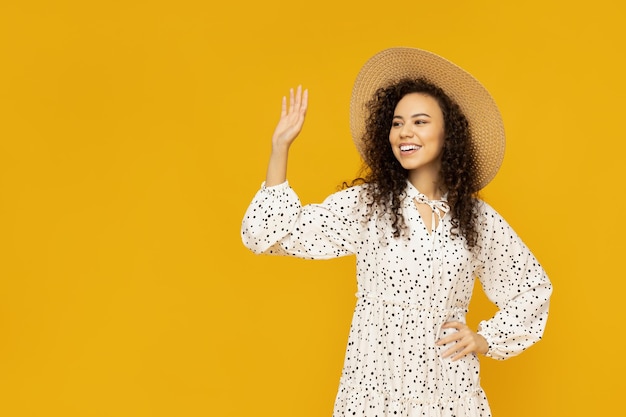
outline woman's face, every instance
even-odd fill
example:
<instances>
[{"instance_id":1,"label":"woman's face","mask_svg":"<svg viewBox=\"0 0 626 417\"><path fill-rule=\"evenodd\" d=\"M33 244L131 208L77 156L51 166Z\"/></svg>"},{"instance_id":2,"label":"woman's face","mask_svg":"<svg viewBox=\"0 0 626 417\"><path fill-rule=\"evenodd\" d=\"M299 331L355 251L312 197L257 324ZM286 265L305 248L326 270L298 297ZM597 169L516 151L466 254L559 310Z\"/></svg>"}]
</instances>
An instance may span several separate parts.
<instances>
[{"instance_id":1,"label":"woman's face","mask_svg":"<svg viewBox=\"0 0 626 417\"><path fill-rule=\"evenodd\" d=\"M404 96L398 103L395 110L389 135L389 139L392 150L396 158L404 168L410 171L413 176L418 173L426 173L436 180L440 170L442 153L444 142L444 119L443 114L436 99L428 95L420 93L411 93Z\"/></svg>"}]
</instances>

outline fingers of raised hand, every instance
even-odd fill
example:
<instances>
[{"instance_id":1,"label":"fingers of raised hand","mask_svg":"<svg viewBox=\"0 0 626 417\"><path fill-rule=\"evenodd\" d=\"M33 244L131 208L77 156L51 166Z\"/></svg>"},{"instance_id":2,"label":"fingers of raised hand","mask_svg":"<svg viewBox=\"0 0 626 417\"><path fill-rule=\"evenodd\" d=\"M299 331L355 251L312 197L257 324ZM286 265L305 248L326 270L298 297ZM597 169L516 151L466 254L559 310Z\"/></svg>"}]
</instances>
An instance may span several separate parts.
<instances>
[{"instance_id":1,"label":"fingers of raised hand","mask_svg":"<svg viewBox=\"0 0 626 417\"><path fill-rule=\"evenodd\" d=\"M297 93L294 99L294 92L293 87L290 91L290 100L289 113L292 113L294 110L294 108L297 109L299 108L301 100L301 86L297 86Z\"/></svg>"},{"instance_id":2,"label":"fingers of raised hand","mask_svg":"<svg viewBox=\"0 0 626 417\"><path fill-rule=\"evenodd\" d=\"M302 86L298 86L294 93L294 88L290 88L289 97L289 104L287 107L287 98L285 95L282 100L282 109L281 116L305 114L308 103L308 89L303 90Z\"/></svg>"}]
</instances>

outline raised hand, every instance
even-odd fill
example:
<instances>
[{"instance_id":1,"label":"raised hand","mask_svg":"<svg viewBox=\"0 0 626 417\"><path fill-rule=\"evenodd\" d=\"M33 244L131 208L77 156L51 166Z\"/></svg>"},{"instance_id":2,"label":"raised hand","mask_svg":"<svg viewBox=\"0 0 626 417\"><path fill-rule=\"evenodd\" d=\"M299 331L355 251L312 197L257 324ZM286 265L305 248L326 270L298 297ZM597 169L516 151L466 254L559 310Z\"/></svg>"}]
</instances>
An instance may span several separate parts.
<instances>
[{"instance_id":1,"label":"raised hand","mask_svg":"<svg viewBox=\"0 0 626 417\"><path fill-rule=\"evenodd\" d=\"M289 103L287 103L287 98L283 97L282 102L282 106L280 119L275 129L272 139L272 150L268 166L265 184L267 186L273 186L283 183L286 179L288 154L290 146L301 131L304 121L308 104L308 90L302 91L302 87L298 86L297 90L290 89Z\"/></svg>"},{"instance_id":2,"label":"raised hand","mask_svg":"<svg viewBox=\"0 0 626 417\"><path fill-rule=\"evenodd\" d=\"M290 89L289 103L287 103L287 97L282 97L282 106L280 119L273 134L272 143L273 148L289 147L301 131L305 118L308 102L308 90L302 91L302 87L298 86L294 96L294 90Z\"/></svg>"},{"instance_id":3,"label":"raised hand","mask_svg":"<svg viewBox=\"0 0 626 417\"><path fill-rule=\"evenodd\" d=\"M441 356L444 358L454 355L451 361L455 361L471 353L476 353L485 354L488 350L488 344L484 337L473 331L465 324L460 322L455 321L445 323L442 327L443 329L450 328L454 328L458 331L437 341L437 345L441 346L453 343Z\"/></svg>"}]
</instances>

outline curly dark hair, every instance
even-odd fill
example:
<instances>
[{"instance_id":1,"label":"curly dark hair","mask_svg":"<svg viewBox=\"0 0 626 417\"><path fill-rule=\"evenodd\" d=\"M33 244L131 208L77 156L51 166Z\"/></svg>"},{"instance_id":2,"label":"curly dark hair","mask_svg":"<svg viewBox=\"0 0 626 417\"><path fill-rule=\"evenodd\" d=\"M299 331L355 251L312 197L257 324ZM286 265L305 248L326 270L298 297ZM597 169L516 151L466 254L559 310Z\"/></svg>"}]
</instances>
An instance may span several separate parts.
<instances>
[{"instance_id":1,"label":"curly dark hair","mask_svg":"<svg viewBox=\"0 0 626 417\"><path fill-rule=\"evenodd\" d=\"M447 197L451 216L453 237L463 236L469 249L476 245L478 236L476 210L477 202L475 188L476 169L470 144L470 127L468 121L458 105L439 87L423 79L411 79L407 78L378 89L367 105L368 114L365 132L362 139L364 152L364 177L357 179L352 183L365 182L373 186L366 187L369 202L368 207L371 215L377 206L382 209L381 214L390 213L395 237L401 236L407 227L400 207L405 194L408 171L402 167L394 155L389 142L389 134L396 105L406 94L421 93L432 97L438 102L444 117L444 142L441 169L439 177L440 189L448 193Z\"/></svg>"}]
</instances>

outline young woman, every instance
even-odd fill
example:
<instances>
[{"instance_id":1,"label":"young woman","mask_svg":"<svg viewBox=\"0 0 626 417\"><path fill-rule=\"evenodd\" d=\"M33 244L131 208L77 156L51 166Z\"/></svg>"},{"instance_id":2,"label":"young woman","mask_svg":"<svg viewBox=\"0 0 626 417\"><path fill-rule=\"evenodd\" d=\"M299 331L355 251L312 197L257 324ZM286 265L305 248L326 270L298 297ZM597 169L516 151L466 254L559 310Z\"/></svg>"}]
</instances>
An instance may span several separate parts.
<instances>
[{"instance_id":1,"label":"young woman","mask_svg":"<svg viewBox=\"0 0 626 417\"><path fill-rule=\"evenodd\" d=\"M302 206L286 179L288 149L303 126L308 102L308 91L291 90L289 102L283 97L281 117L272 139L272 150L266 180L247 210L242 227L243 244L256 253L287 255L316 259L356 254L358 293L339 390L333 416L482 416L492 415L479 381L478 353L500 360L519 354L540 339L544 331L552 287L542 267L521 240L497 212L475 195L494 177L503 159L504 135L500 114L490 95L478 81L456 65L430 52L411 48L392 48L378 53L364 65L354 86L351 104L351 126L354 140L366 164L366 178L327 198L322 204ZM500 308L494 317L481 322L476 332L464 323L475 277L479 278L488 297Z\"/></svg>"}]
</instances>

